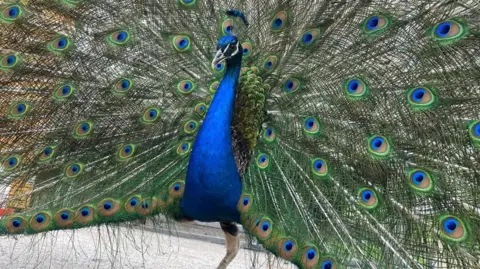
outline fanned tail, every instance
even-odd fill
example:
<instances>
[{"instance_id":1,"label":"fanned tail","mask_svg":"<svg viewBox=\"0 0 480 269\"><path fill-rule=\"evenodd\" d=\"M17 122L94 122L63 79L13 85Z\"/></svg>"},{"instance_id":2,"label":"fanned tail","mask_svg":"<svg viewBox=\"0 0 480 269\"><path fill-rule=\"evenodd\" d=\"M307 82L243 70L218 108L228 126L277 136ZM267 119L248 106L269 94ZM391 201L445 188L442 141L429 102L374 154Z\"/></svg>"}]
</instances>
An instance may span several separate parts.
<instances>
[{"instance_id":1,"label":"fanned tail","mask_svg":"<svg viewBox=\"0 0 480 269\"><path fill-rule=\"evenodd\" d=\"M192 30L178 25L179 17L163 18L165 10L181 9L174 1L143 4L136 1L62 1L13 2L2 4L2 19L0 23L1 61L0 79L2 83L0 101L1 127L0 132L2 164L2 189L10 189L5 205L22 213L2 219L1 233L37 232L56 229L82 227L95 224L133 220L161 212L182 219L178 205L184 186L185 172L194 137L200 125L208 105L208 84L215 74L209 63L211 35L192 37Z\"/></svg>"},{"instance_id":2,"label":"fanned tail","mask_svg":"<svg viewBox=\"0 0 480 269\"><path fill-rule=\"evenodd\" d=\"M35 232L138 219L161 211L182 218L177 206L182 194L186 167L194 136L225 69L225 64L211 65L218 36L236 34L242 42L245 69L241 79L233 129L239 169L244 173L242 181L244 192L238 204L244 226L271 252L303 268L370 267L393 268L472 268L479 266L479 152L480 138L479 91L478 5L469 1L416 1L412 2L366 1L90 1L61 0L8 2L0 7L0 46L1 115L0 134L2 162L1 180L22 194L9 197L6 203L19 209L19 214L4 218L0 226L3 233ZM243 12L249 24L227 15L226 10Z\"/></svg>"},{"instance_id":3,"label":"fanned tail","mask_svg":"<svg viewBox=\"0 0 480 269\"><path fill-rule=\"evenodd\" d=\"M469 268L479 267L479 190L480 160L478 139L480 94L478 72L478 5L473 3L442 2L388 3L384 1L356 1L330 2L287 1L274 7L259 3L246 12L250 19L255 51L250 59L261 71L272 90L266 92L268 116L251 162L244 177L244 193L238 206L242 213L242 223L269 251L304 268L370 267L393 268Z\"/></svg>"}]
</instances>

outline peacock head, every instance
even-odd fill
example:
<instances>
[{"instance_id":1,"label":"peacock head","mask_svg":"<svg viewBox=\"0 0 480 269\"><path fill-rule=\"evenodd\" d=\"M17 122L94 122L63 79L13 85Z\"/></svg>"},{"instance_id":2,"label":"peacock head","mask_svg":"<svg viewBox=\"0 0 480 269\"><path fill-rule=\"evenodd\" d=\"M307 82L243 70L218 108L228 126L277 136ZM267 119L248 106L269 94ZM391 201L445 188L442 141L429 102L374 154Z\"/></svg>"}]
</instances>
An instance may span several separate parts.
<instances>
[{"instance_id":1,"label":"peacock head","mask_svg":"<svg viewBox=\"0 0 480 269\"><path fill-rule=\"evenodd\" d=\"M217 51L215 57L213 61L213 65L215 66L221 62L226 60L227 66L233 64L241 62L243 49L237 37L235 36L224 36L219 39L217 46Z\"/></svg>"}]
</instances>

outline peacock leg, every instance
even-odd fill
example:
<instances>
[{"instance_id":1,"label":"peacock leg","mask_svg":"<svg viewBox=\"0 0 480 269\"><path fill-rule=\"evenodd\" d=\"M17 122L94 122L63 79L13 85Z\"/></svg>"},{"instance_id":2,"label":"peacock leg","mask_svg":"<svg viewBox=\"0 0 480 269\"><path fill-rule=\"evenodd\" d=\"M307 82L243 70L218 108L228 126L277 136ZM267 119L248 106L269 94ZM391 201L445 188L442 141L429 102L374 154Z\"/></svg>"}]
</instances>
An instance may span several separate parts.
<instances>
[{"instance_id":1,"label":"peacock leg","mask_svg":"<svg viewBox=\"0 0 480 269\"><path fill-rule=\"evenodd\" d=\"M221 222L220 224L223 231L224 231L226 240L226 246L227 250L226 254L221 262L218 266L217 269L226 269L227 267L230 263L236 256L239 250L239 243L238 228L235 223L232 222L228 223Z\"/></svg>"}]
</instances>

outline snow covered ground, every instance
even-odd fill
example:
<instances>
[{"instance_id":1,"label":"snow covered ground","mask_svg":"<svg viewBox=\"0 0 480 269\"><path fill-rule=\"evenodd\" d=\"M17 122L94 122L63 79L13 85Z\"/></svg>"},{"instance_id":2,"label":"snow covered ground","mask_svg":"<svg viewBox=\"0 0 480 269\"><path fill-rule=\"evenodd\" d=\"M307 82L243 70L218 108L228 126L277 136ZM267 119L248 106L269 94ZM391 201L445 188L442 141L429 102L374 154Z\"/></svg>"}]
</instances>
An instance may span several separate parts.
<instances>
[{"instance_id":1,"label":"snow covered ground","mask_svg":"<svg viewBox=\"0 0 480 269\"><path fill-rule=\"evenodd\" d=\"M212 240L208 240L209 236L196 230L190 229L190 236L169 235L148 229L143 229L142 226L131 228L122 227L112 228L87 228L74 231L60 231L32 236L0 237L0 268L4 269L31 268L67 269L96 268L101 269L105 268L160 269L169 268L210 269L215 268L223 257L225 250L222 244L207 242L221 239L212 235ZM271 262L269 267L267 253L242 249L229 268L234 269L246 269L257 268L280 269L295 268L281 261Z\"/></svg>"}]
</instances>

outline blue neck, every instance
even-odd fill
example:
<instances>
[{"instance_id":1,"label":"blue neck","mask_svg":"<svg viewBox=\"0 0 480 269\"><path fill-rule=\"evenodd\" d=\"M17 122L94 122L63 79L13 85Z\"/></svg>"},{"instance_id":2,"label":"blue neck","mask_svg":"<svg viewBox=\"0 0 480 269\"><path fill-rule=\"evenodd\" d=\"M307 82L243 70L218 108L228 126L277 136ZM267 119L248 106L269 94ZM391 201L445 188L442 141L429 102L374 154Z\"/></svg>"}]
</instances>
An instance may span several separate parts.
<instances>
[{"instance_id":1,"label":"blue neck","mask_svg":"<svg viewBox=\"0 0 480 269\"><path fill-rule=\"evenodd\" d=\"M241 179L237 169L232 148L231 129L237 83L241 68L241 60L237 63L227 63L227 69L210 106L194 143L187 171L187 175L184 195L181 204L182 213L190 218L202 221L232 221L239 222L239 214L236 206L242 191Z\"/></svg>"},{"instance_id":2,"label":"blue neck","mask_svg":"<svg viewBox=\"0 0 480 269\"><path fill-rule=\"evenodd\" d=\"M210 106L199 133L199 137L201 134L208 133L216 137L230 138L231 134L231 130L230 130L234 108L235 95L236 91L235 90L240 72L240 65L236 66L227 66L227 69ZM221 140L224 142L228 142L231 146L231 139Z\"/></svg>"}]
</instances>

